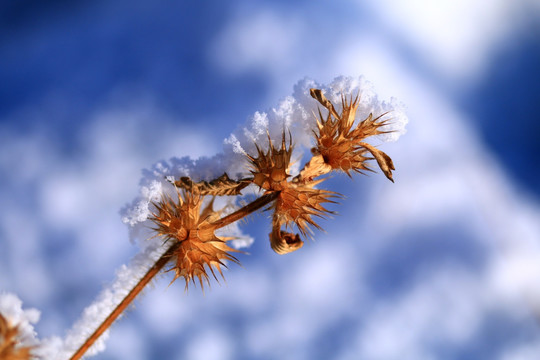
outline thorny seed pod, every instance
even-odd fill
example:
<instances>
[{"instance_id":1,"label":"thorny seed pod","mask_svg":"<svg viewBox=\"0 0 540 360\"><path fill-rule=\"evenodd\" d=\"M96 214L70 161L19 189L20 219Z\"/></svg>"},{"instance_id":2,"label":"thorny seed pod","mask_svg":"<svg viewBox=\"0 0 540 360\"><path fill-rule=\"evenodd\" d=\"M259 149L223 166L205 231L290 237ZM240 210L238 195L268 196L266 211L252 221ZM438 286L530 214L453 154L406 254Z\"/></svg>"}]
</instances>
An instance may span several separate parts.
<instances>
[{"instance_id":1,"label":"thorny seed pod","mask_svg":"<svg viewBox=\"0 0 540 360\"><path fill-rule=\"evenodd\" d=\"M225 243L232 238L221 238L215 235L215 229L211 223L219 217L219 212L213 211L213 201L211 201L201 210L203 199L201 195L189 191L177 192L178 196L177 203L170 197L165 195L160 202L154 204L157 211L150 218L157 226L155 230L158 236L163 236L167 241L178 242L178 247L171 257L172 267L168 270L176 272L173 281L180 277L184 277L187 288L190 281L194 283L197 277L202 288L204 281L209 284L208 269L217 281L214 267L223 278L221 266L227 267L223 261L228 260L238 264L238 260L229 252L239 252Z\"/></svg>"},{"instance_id":2,"label":"thorny seed pod","mask_svg":"<svg viewBox=\"0 0 540 360\"><path fill-rule=\"evenodd\" d=\"M270 240L272 249L280 254L291 252L301 247L301 242L299 235L295 235L281 231L281 227L291 228L295 225L303 236L307 235L311 236L312 232L309 225L321 230L323 229L314 221L313 217L324 217L333 212L323 207L323 203L335 203L332 199L340 196L340 194L330 191L319 189L313 189L314 186L322 181L322 180L305 184L298 184L292 183L285 189L281 191L274 204L274 211L272 223L273 229L270 235Z\"/></svg>"},{"instance_id":3,"label":"thorny seed pod","mask_svg":"<svg viewBox=\"0 0 540 360\"><path fill-rule=\"evenodd\" d=\"M322 217L332 213L321 205L324 203L335 203L331 198L339 197L340 195L331 191L313 188L314 183L303 185L296 185L292 184L281 192L276 200L274 207L275 208L274 221L289 228L292 224L296 224L301 233L305 236L310 232L309 225L321 230L320 226L314 221L313 216Z\"/></svg>"},{"instance_id":4,"label":"thorny seed pod","mask_svg":"<svg viewBox=\"0 0 540 360\"><path fill-rule=\"evenodd\" d=\"M32 358L31 352L34 347L28 346L21 346L19 343L19 336L20 338L19 330L17 326L12 326L6 318L0 313L0 359L5 360L28 360Z\"/></svg>"},{"instance_id":5,"label":"thorny seed pod","mask_svg":"<svg viewBox=\"0 0 540 360\"><path fill-rule=\"evenodd\" d=\"M313 178L328 170L328 168L321 168L320 163L327 164L331 169L344 171L350 176L352 171L361 173L366 170L371 171L366 161L373 159L367 156L369 152L376 159L379 166L389 180L393 182L392 173L395 169L390 157L380 150L364 142L365 138L390 132L380 129L387 124L389 120L380 120L386 113L374 118L371 113L367 118L360 122L354 127L355 118L359 103L357 97L348 101L342 95L342 110L341 115L336 111L332 103L323 95L321 90L311 89L310 94L317 100L329 111L326 119L319 110L319 118L317 122L318 133L314 133L317 143L314 149L314 158L305 168L304 176Z\"/></svg>"},{"instance_id":6,"label":"thorny seed pod","mask_svg":"<svg viewBox=\"0 0 540 360\"><path fill-rule=\"evenodd\" d=\"M252 167L251 173L253 174L253 182L261 188L267 190L279 191L285 187L289 176L288 171L291 156L293 148L292 143L292 139L290 136L289 147L286 146L285 133L283 131L281 148L279 150L274 147L269 134L268 137L269 143L268 150L266 153L261 150L257 144L255 144L258 152L257 157L254 157L248 154L247 155Z\"/></svg>"}]
</instances>

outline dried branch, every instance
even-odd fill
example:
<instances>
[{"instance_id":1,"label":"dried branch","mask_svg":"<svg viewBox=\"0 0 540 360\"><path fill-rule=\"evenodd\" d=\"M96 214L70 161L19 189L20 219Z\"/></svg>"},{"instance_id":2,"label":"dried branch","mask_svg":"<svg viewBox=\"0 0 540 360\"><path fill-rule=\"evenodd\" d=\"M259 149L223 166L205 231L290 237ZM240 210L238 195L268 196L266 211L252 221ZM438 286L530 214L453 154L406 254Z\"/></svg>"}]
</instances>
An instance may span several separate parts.
<instances>
[{"instance_id":1,"label":"dried branch","mask_svg":"<svg viewBox=\"0 0 540 360\"><path fill-rule=\"evenodd\" d=\"M206 181L194 182L188 177L182 177L173 184L179 188L198 193L202 195L221 196L234 196L241 195L241 191L249 185L253 181L250 179L232 180L225 172L223 175L209 182Z\"/></svg>"}]
</instances>

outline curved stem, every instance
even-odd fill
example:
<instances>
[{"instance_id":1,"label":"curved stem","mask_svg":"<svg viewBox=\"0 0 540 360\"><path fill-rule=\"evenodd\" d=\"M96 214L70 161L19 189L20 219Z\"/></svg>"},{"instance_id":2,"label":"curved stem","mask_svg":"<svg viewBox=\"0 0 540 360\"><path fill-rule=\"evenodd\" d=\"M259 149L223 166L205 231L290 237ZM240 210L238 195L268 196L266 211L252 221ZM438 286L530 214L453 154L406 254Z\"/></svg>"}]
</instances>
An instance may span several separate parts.
<instances>
[{"instance_id":1,"label":"curved stem","mask_svg":"<svg viewBox=\"0 0 540 360\"><path fill-rule=\"evenodd\" d=\"M131 290L126 296L100 325L85 341L69 360L77 360L82 358L82 357L95 342L114 322L126 309L134 300L137 296L144 288L162 269L166 265L174 251L176 250L180 243L175 243L161 256L147 272Z\"/></svg>"}]
</instances>

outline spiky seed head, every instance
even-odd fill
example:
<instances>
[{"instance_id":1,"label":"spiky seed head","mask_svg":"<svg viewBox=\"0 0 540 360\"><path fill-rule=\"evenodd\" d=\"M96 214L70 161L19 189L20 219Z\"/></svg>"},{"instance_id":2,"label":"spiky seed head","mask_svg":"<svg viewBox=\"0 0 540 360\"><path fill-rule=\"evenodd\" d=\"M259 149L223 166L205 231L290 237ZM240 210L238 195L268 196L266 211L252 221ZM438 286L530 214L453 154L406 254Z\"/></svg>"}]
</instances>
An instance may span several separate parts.
<instances>
[{"instance_id":1,"label":"spiky seed head","mask_svg":"<svg viewBox=\"0 0 540 360\"><path fill-rule=\"evenodd\" d=\"M332 199L340 196L339 194L331 191L312 188L321 181L317 181L307 184L297 184L291 183L290 186L281 191L274 204L273 226L273 230L270 234L270 240L272 248L279 254L284 254L298 249L303 245L298 235L294 235L287 232L281 231L281 227L291 228L295 225L303 236L311 235L312 231L309 226L311 226L321 230L321 227L315 222L314 217L324 217L334 213L323 206L324 203L336 203Z\"/></svg>"},{"instance_id":2,"label":"spiky seed head","mask_svg":"<svg viewBox=\"0 0 540 360\"><path fill-rule=\"evenodd\" d=\"M187 239L181 242L179 247L171 258L172 266L168 271L174 271L175 275L173 281L183 276L187 288L190 281L194 283L197 277L202 289L205 281L209 285L209 276L207 271L209 270L214 278L218 280L215 270L217 270L223 279L222 267L226 267L224 260L228 260L233 262L238 263L237 259L228 252L238 251L228 246L224 240L207 231L206 233L203 231L191 230Z\"/></svg>"},{"instance_id":3,"label":"spiky seed head","mask_svg":"<svg viewBox=\"0 0 540 360\"><path fill-rule=\"evenodd\" d=\"M327 203L336 203L331 199L338 197L339 194L331 191L320 189L315 189L308 185L300 184L302 185L293 185L281 191L274 205L275 209L274 217L279 224L289 227L295 223L303 236L310 233L309 227L310 225L320 230L320 226L313 219L314 216L323 217L333 213L321 205Z\"/></svg>"},{"instance_id":4,"label":"spiky seed head","mask_svg":"<svg viewBox=\"0 0 540 360\"><path fill-rule=\"evenodd\" d=\"M359 102L357 96L348 100L342 95L342 110L341 115L336 111L332 103L324 96L320 90L312 89L311 95L321 103L328 111L327 117L323 116L320 111L317 126L318 132L315 132L316 143L315 155L320 155L326 164L335 170L342 170L350 176L352 171L361 173L366 170L371 171L366 161L373 159L368 154L372 154L388 179L393 181L391 172L394 168L389 156L372 146L365 146L364 139L369 137L391 132L382 130L382 127L388 124L388 120L382 120L386 113L374 118L372 114L355 126L354 125Z\"/></svg>"},{"instance_id":5,"label":"spiky seed head","mask_svg":"<svg viewBox=\"0 0 540 360\"><path fill-rule=\"evenodd\" d=\"M203 288L205 282L209 284L208 269L217 281L216 269L223 278L222 267L227 267L223 262L227 260L238 263L237 259L229 253L238 251L228 246L226 242L229 238L221 238L215 235L215 230L210 223L219 217L219 212L213 211L213 201L209 201L203 209L203 197L196 193L185 191L179 192L176 201L166 194L160 202L154 204L157 211L149 218L157 225L154 229L158 236L163 236L165 240L179 243L177 248L171 256L170 262L173 266L168 270L175 273L173 282L180 277L184 278L187 290L189 282L195 283L196 277Z\"/></svg>"},{"instance_id":6,"label":"spiky seed head","mask_svg":"<svg viewBox=\"0 0 540 360\"><path fill-rule=\"evenodd\" d=\"M288 172L293 148L292 143L292 139L290 138L288 148L286 144L285 133L283 131L281 147L278 149L275 148L269 135L268 136L269 143L267 152L264 152L256 143L257 153L258 153L256 157L247 154L247 156L251 164L251 172L253 175L253 182L261 188L267 190L277 191L281 190L286 186L287 180L290 176Z\"/></svg>"},{"instance_id":7,"label":"spiky seed head","mask_svg":"<svg viewBox=\"0 0 540 360\"><path fill-rule=\"evenodd\" d=\"M21 346L19 342L20 334L18 327L13 325L0 313L0 359L5 360L28 360L32 358L31 352L33 348L32 346Z\"/></svg>"}]
</instances>

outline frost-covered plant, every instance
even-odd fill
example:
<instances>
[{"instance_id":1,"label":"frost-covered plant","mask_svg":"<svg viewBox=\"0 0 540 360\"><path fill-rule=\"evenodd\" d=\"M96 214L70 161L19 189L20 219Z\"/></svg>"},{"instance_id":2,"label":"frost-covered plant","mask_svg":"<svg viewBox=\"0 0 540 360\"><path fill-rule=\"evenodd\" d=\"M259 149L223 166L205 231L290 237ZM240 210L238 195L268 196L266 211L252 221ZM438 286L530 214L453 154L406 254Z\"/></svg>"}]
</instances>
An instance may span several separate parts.
<instances>
[{"instance_id":1,"label":"frost-covered plant","mask_svg":"<svg viewBox=\"0 0 540 360\"><path fill-rule=\"evenodd\" d=\"M318 187L330 172L342 172L348 175L373 171L370 163L373 159L388 179L393 181L394 164L388 155L365 140L374 137L384 141L394 141L403 133L407 118L395 101L381 103L366 80L340 77L325 87L306 79L296 86L293 95L284 99L277 107L266 113L255 113L250 124L227 138L225 152L208 159L173 159L169 162L160 162L145 173L140 197L123 210L125 223L129 225L131 238L139 243L142 249L129 266L121 267L115 283L101 294L97 301L85 310L81 319L63 341L52 339L42 345L41 354L47 353L46 347L56 347L57 358L77 359L104 349L103 334L156 275L165 270L175 273L173 280L184 278L186 290L190 283L209 284L211 276L217 280L228 263L239 263L234 254L240 252L239 248L250 244L253 240L240 232L238 221L264 207L271 212L270 246L277 254L286 254L302 248L304 238L313 236L313 228L321 229L315 220L333 213L326 206L341 197L339 193ZM16 345L17 323L4 322L0 316L0 360L4 348L10 350L14 359L29 358L34 345Z\"/></svg>"},{"instance_id":2,"label":"frost-covered plant","mask_svg":"<svg viewBox=\"0 0 540 360\"><path fill-rule=\"evenodd\" d=\"M22 301L13 294L7 293L0 293L0 360L17 360L30 359L32 351L38 344L32 324L38 321L40 314L36 309L32 309L22 310Z\"/></svg>"}]
</instances>

